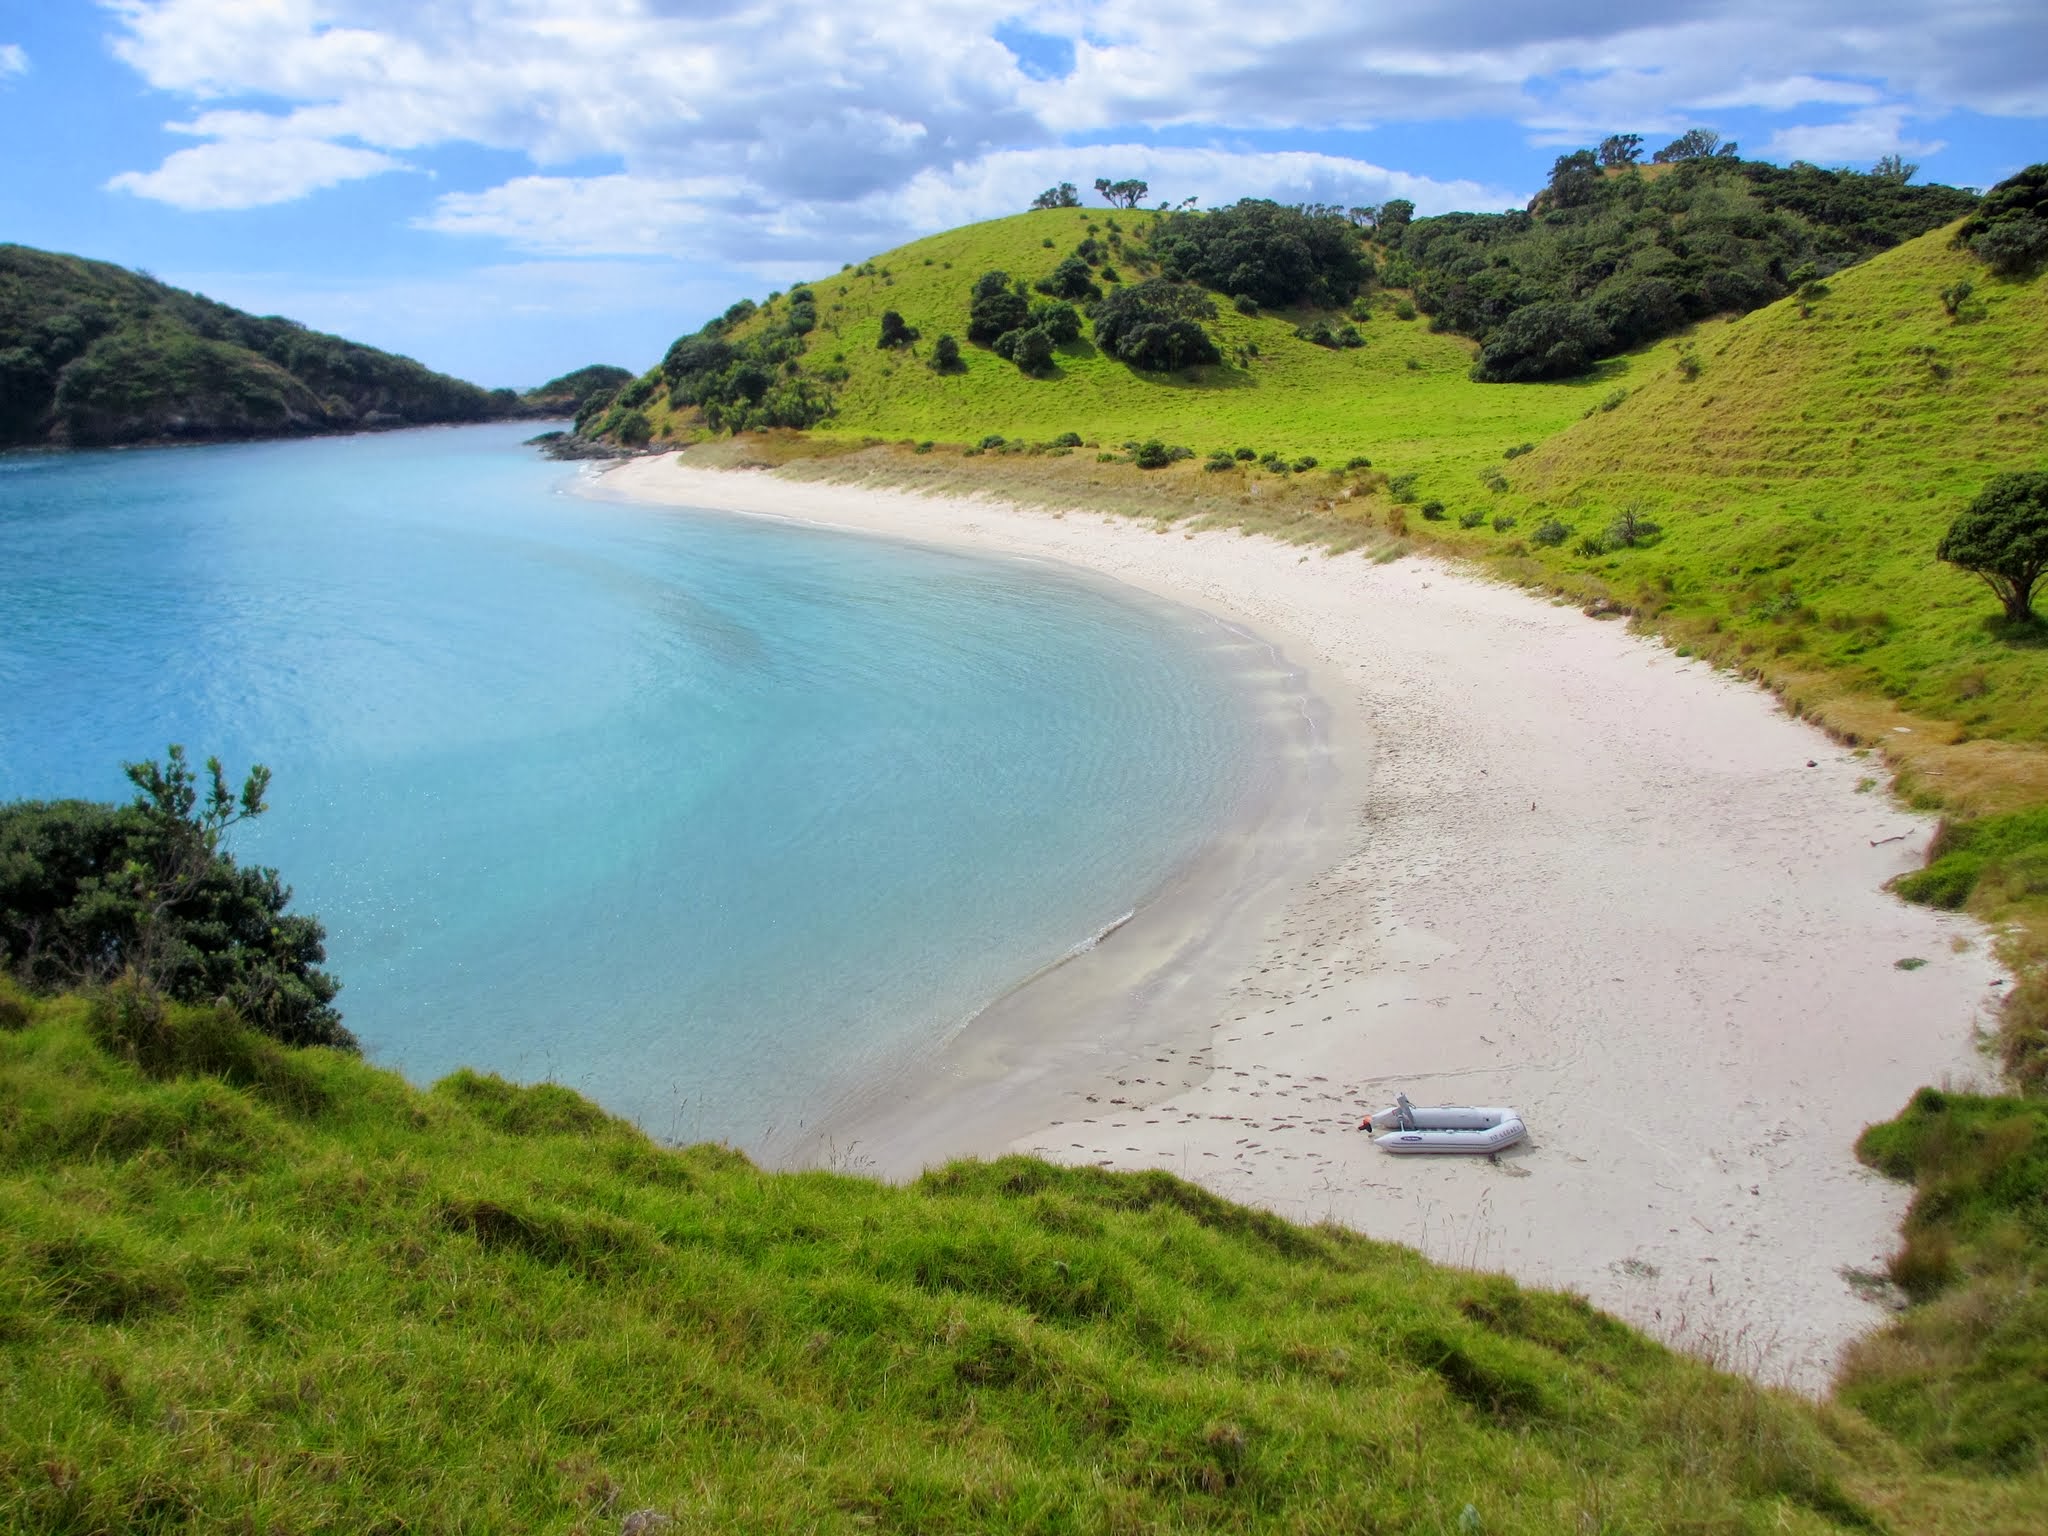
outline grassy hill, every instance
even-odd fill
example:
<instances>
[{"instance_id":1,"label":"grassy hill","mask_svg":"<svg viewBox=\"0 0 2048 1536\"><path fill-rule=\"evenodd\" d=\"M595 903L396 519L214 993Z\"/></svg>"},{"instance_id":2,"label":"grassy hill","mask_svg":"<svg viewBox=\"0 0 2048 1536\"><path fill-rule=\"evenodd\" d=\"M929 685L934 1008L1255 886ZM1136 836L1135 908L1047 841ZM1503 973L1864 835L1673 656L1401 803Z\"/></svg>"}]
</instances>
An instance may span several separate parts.
<instances>
[{"instance_id":1,"label":"grassy hill","mask_svg":"<svg viewBox=\"0 0 2048 1536\"><path fill-rule=\"evenodd\" d=\"M84 446L176 439L197 440L483 420L528 413L512 391L487 391L399 357L314 331L281 317L256 317L110 264L0 243L0 447L29 445Z\"/></svg>"},{"instance_id":2,"label":"grassy hill","mask_svg":"<svg viewBox=\"0 0 2048 1536\"><path fill-rule=\"evenodd\" d=\"M1937 1474L1859 1417L1764 1391L1666 1351L1575 1299L1431 1265L1411 1252L1233 1207L1165 1174L1119 1175L1016 1160L949 1166L902 1190L832 1174L766 1175L717 1147L665 1150L566 1090L460 1073L423 1092L338 1052L278 1048L211 1010L152 1004L126 991L32 1002L0 989L0 1527L16 1530L652 1531L655 1510L681 1530L1699 1532L1931 1529L2022 1532L2039 1509L2041 1476Z\"/></svg>"}]
</instances>

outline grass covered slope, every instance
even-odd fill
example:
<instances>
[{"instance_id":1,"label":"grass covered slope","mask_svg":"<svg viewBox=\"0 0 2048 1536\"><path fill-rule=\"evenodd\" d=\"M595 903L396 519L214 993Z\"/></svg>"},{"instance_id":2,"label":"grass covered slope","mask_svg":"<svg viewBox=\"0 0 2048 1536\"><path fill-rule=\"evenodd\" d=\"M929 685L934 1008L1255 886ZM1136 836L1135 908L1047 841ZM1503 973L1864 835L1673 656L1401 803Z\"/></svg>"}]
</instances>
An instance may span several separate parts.
<instances>
[{"instance_id":1,"label":"grass covered slope","mask_svg":"<svg viewBox=\"0 0 2048 1536\"><path fill-rule=\"evenodd\" d=\"M629 1511L658 1509L691 1530L1819 1531L1876 1528L1869 1501L1920 1520L1966 1506L1965 1528L2023 1530L1998 1487L1936 1490L1869 1429L1677 1358L1580 1302L1429 1264L1411 1252L1233 1207L1165 1174L1117 1175L1017 1160L950 1166L903 1190L824 1173L770 1176L716 1147L668 1152L569 1092L458 1073L424 1093L340 1053L280 1049L206 1009L152 1007L117 990L99 999L0 1000L0 1528L31 1530L616 1530Z\"/></svg>"},{"instance_id":2,"label":"grass covered slope","mask_svg":"<svg viewBox=\"0 0 2048 1536\"><path fill-rule=\"evenodd\" d=\"M1044 441L1071 432L1106 449L1154 438L1203 452L1244 447L1338 466L1359 455L1384 468L1458 474L1497 457L1503 447L1559 431L1640 365L1624 358L1586 379L1551 384L1480 387L1468 381L1474 344L1398 317L1399 295L1376 293L1359 328L1364 346L1332 349L1296 337L1297 326L1327 313L1302 310L1245 315L1215 294L1216 318L1203 323L1223 352L1225 363L1167 372L1140 372L1102 353L1088 335L1059 349L1052 371L1036 377L967 338L971 284L990 269L1036 282L1095 231L1125 284L1142 280L1146 235L1159 214L1051 209L976 224L929 237L812 283L819 323L806 338L805 371L828 379L838 410L815 434L841 440L866 436L972 444L989 435ZM922 333L914 351L878 348L882 313L893 309ZM943 374L930 367L934 342L944 333L960 340L965 368ZM649 412L654 436L688 436L689 422L657 407ZM783 298L733 333L743 337L788 311Z\"/></svg>"},{"instance_id":3,"label":"grass covered slope","mask_svg":"<svg viewBox=\"0 0 2048 1536\"><path fill-rule=\"evenodd\" d=\"M1713 323L1635 375L1630 395L1613 410L1596 412L1500 468L1509 489L1495 492L1475 479L1425 478L1423 490L1450 505L1516 516L1513 530L1445 528L1443 537L1466 551L1540 562L1541 573L1587 592L1606 591L1705 651L1779 673L1822 670L1925 716L1956 721L1975 734L2033 743L2048 741L2048 649L2037 636L2012 633L1978 579L1937 561L1933 551L1950 522L1993 474L2048 465L2048 282L1994 277L1938 231L1831 276L1820 295L1786 300L1732 322ZM1639 547L1623 547L1612 535L1629 507L1662 528ZM1532 536L1552 520L1563 541L1546 550ZM1951 316L1943 297L1962 282L1973 288Z\"/></svg>"},{"instance_id":4,"label":"grass covered slope","mask_svg":"<svg viewBox=\"0 0 2048 1536\"><path fill-rule=\"evenodd\" d=\"M88 446L168 439L238 438L365 427L486 420L522 412L511 391L491 392L425 368L417 362L313 331L280 316L259 318L108 263L0 243L0 447L40 444Z\"/></svg>"}]
</instances>

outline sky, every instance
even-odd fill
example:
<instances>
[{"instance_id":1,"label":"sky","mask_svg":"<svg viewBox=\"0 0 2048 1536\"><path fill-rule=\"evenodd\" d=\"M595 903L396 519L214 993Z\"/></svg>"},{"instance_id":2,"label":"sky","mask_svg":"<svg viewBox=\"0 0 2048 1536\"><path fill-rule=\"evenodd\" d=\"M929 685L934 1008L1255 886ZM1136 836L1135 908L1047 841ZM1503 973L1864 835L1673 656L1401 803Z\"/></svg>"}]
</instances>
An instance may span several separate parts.
<instances>
[{"instance_id":1,"label":"sky","mask_svg":"<svg viewBox=\"0 0 2048 1536\"><path fill-rule=\"evenodd\" d=\"M1920 179L1983 188L2048 155L2048 4L2024 0L1303 0L1279 7L1197 0L892 0L852 5L800 0L0 0L0 239L110 260L257 313L280 313L486 384L526 387L591 361L643 368L713 313L936 230L1020 210L1051 184L1142 177L1153 198L1214 205L1248 195L1355 205L1405 196L1423 213L1522 206L1559 155L1631 131L1653 148L1696 125L1738 142L1745 157L1863 168L1892 153L1920 165Z\"/></svg>"}]
</instances>

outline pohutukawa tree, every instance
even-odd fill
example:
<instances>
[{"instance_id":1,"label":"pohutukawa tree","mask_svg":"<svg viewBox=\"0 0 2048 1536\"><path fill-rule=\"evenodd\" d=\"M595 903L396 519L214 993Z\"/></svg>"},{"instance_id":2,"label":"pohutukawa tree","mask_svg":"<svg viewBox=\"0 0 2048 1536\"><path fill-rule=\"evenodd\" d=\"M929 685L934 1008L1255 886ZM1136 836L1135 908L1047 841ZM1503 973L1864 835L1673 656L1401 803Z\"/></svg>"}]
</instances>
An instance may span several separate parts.
<instances>
[{"instance_id":1,"label":"pohutukawa tree","mask_svg":"<svg viewBox=\"0 0 2048 1536\"><path fill-rule=\"evenodd\" d=\"M1939 558L1980 576L1998 596L2010 621L2039 623L2032 607L2032 594L2048 567L2048 471L2006 473L1993 478L1973 502L1956 518L1936 549Z\"/></svg>"}]
</instances>

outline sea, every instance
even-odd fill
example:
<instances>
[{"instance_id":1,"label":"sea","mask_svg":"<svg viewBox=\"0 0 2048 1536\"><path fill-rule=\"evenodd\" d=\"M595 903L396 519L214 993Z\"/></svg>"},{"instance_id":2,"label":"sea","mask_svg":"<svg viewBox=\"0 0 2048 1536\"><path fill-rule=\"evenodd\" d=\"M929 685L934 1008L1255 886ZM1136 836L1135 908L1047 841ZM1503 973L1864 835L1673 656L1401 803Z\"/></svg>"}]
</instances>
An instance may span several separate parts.
<instances>
[{"instance_id":1,"label":"sea","mask_svg":"<svg viewBox=\"0 0 2048 1536\"><path fill-rule=\"evenodd\" d=\"M181 743L196 760L218 754L234 782L258 761L273 770L269 812L231 834L236 857L280 869L299 909L322 919L344 1019L370 1058L424 1084L460 1066L573 1087L667 1141L719 1140L769 1156L836 1103L926 1059L988 1003L1111 929L1185 867L1248 791L1260 749L1256 705L1234 676L1244 639L1210 618L1056 565L951 552L780 521L606 502L575 493L579 474L525 446L531 423L236 445L0 457L0 798L129 798L122 767Z\"/></svg>"}]
</instances>

